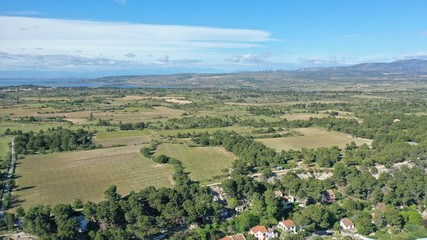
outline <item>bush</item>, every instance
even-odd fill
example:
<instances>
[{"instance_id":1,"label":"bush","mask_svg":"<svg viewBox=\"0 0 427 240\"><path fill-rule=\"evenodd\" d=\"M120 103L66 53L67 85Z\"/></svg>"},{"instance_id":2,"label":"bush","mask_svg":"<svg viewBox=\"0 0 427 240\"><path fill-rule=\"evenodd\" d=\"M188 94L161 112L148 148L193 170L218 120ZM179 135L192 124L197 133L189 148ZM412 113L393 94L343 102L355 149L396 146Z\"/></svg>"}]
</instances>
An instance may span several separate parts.
<instances>
[{"instance_id":1,"label":"bush","mask_svg":"<svg viewBox=\"0 0 427 240\"><path fill-rule=\"evenodd\" d=\"M158 156L153 159L155 162L159 163L164 164L169 162L169 157L163 154L162 154Z\"/></svg>"}]
</instances>

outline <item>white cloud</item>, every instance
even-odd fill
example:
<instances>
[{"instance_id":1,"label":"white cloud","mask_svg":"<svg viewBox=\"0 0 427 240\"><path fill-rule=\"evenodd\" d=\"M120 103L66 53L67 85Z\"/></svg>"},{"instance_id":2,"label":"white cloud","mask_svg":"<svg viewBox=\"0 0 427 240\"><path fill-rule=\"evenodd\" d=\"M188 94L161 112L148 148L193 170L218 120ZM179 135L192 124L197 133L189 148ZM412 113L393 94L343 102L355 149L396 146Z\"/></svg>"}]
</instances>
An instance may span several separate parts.
<instances>
[{"instance_id":1,"label":"white cloud","mask_svg":"<svg viewBox=\"0 0 427 240\"><path fill-rule=\"evenodd\" d=\"M123 56L127 57L132 58L136 56L136 54L132 53L128 53Z\"/></svg>"},{"instance_id":2,"label":"white cloud","mask_svg":"<svg viewBox=\"0 0 427 240\"><path fill-rule=\"evenodd\" d=\"M206 64L219 64L227 56L229 51L242 50L261 47L273 40L269 32L258 30L172 25L158 25L122 22L92 21L36 18L30 17L0 16L0 26L2 26L0 42L0 51L14 55L27 54L69 56L84 56L90 58L95 58L99 56L117 61L128 61L141 62L147 60L146 56L170 56L174 59L173 63L178 64L202 62ZM242 61L261 61L266 56L249 55L241 57ZM158 63L155 58L149 58L152 64ZM9 63L2 61L3 67L7 67Z\"/></svg>"},{"instance_id":3,"label":"white cloud","mask_svg":"<svg viewBox=\"0 0 427 240\"><path fill-rule=\"evenodd\" d=\"M273 55L269 52L265 52L267 53L255 54L250 54L236 55L228 59L226 59L226 61L235 62L244 62L255 63L264 62Z\"/></svg>"},{"instance_id":4,"label":"white cloud","mask_svg":"<svg viewBox=\"0 0 427 240\"><path fill-rule=\"evenodd\" d=\"M36 70L34 69L43 70L72 70L76 69L83 70L101 70L106 67L110 69L123 69L125 66L132 67L136 66L133 62L119 61L112 59L97 57L66 55L51 55L29 54L12 54L0 52L0 71L15 70Z\"/></svg>"},{"instance_id":5,"label":"white cloud","mask_svg":"<svg viewBox=\"0 0 427 240\"><path fill-rule=\"evenodd\" d=\"M420 52L411 52L403 54L397 57L396 56L396 60L400 60L417 59L427 59L427 53L426 51L422 51Z\"/></svg>"},{"instance_id":6,"label":"white cloud","mask_svg":"<svg viewBox=\"0 0 427 240\"><path fill-rule=\"evenodd\" d=\"M161 57L158 59L159 64L160 63L168 63L169 61L169 56L167 55L165 55Z\"/></svg>"}]
</instances>

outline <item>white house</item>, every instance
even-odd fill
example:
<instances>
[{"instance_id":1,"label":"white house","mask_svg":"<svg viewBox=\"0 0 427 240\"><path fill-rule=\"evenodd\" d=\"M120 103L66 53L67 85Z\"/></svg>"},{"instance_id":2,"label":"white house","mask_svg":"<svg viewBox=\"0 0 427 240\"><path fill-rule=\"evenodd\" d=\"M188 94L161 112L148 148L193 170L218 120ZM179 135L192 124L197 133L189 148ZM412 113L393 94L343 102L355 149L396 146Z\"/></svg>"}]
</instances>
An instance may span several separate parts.
<instances>
[{"instance_id":1,"label":"white house","mask_svg":"<svg viewBox=\"0 0 427 240\"><path fill-rule=\"evenodd\" d=\"M345 230L355 229L353 228L355 228L354 224L351 220L347 218L344 218L340 220L340 227Z\"/></svg>"},{"instance_id":2,"label":"white house","mask_svg":"<svg viewBox=\"0 0 427 240\"><path fill-rule=\"evenodd\" d=\"M246 207L244 206L246 205L238 205L240 206L236 206L235 209L236 212L240 212L244 211Z\"/></svg>"},{"instance_id":3,"label":"white house","mask_svg":"<svg viewBox=\"0 0 427 240\"><path fill-rule=\"evenodd\" d=\"M297 231L296 226L294 222L295 221L289 220L284 220L279 222L277 227L285 231L286 232L296 233Z\"/></svg>"}]
</instances>

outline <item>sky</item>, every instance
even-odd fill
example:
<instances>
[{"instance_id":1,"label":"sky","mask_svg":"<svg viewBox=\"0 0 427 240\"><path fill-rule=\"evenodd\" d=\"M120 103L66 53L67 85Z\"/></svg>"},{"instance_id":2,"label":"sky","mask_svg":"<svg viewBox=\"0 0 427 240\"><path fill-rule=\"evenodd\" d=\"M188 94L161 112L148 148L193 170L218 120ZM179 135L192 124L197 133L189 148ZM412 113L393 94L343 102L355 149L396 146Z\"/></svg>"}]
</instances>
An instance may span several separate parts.
<instances>
[{"instance_id":1,"label":"sky","mask_svg":"<svg viewBox=\"0 0 427 240\"><path fill-rule=\"evenodd\" d=\"M414 58L427 59L427 0L293 0L216 0L212 1L188 0L0 0L0 77L78 77L135 74L160 74L190 72L227 72L296 69L306 67L349 65L365 62L386 62Z\"/></svg>"}]
</instances>

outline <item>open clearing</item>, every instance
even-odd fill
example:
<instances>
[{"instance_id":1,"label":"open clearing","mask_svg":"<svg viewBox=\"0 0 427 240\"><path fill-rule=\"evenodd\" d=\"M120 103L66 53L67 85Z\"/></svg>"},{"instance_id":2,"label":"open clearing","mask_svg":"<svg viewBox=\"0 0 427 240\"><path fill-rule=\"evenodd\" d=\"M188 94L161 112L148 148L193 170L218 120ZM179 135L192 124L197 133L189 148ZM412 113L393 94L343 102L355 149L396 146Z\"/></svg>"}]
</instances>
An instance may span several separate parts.
<instances>
[{"instance_id":1,"label":"open clearing","mask_svg":"<svg viewBox=\"0 0 427 240\"><path fill-rule=\"evenodd\" d=\"M143 158L139 152L140 146L125 147L85 151L26 156L25 159L20 160L16 170L17 180L17 190L14 194L17 200L15 207L20 206L27 208L32 205L41 203L54 205L61 203L72 203L76 198L80 198L84 201L99 201L104 199L104 191L111 185L117 185L118 191L122 194L126 194L132 191L139 191L148 186L165 187L169 187L173 185L172 176L172 169L170 165L159 165L154 163L150 160Z\"/></svg>"},{"instance_id":2,"label":"open clearing","mask_svg":"<svg viewBox=\"0 0 427 240\"><path fill-rule=\"evenodd\" d=\"M144 136L127 137L113 138L98 139L94 139L94 143L97 145L100 144L105 148L111 147L115 145L128 145L126 146L134 145L138 145L148 143L152 140L151 136L144 135Z\"/></svg>"},{"instance_id":3,"label":"open clearing","mask_svg":"<svg viewBox=\"0 0 427 240\"><path fill-rule=\"evenodd\" d=\"M237 157L233 154L227 151L222 147L189 147L183 144L161 144L155 154L162 154L181 160L186 171L190 172L190 178L193 180L205 183L213 181L213 177L218 176L222 174L221 170L225 168L230 168L232 163Z\"/></svg>"},{"instance_id":4,"label":"open clearing","mask_svg":"<svg viewBox=\"0 0 427 240\"><path fill-rule=\"evenodd\" d=\"M298 150L304 148L314 148L336 146L343 148L347 144L353 141L358 145L366 144L370 145L372 141L371 139L356 138L349 135L336 132L332 131L328 131L317 128L300 128L294 130L302 133L305 136L284 137L278 138L274 138L258 139L256 140L263 143L267 146L276 149L277 151L293 149Z\"/></svg>"},{"instance_id":5,"label":"open clearing","mask_svg":"<svg viewBox=\"0 0 427 240\"><path fill-rule=\"evenodd\" d=\"M298 120L302 120L306 121L310 119L311 118L324 118L328 116L327 114L321 113L318 114L314 113L294 113L290 114L286 114L281 117L284 118L288 120L289 121Z\"/></svg>"},{"instance_id":6,"label":"open clearing","mask_svg":"<svg viewBox=\"0 0 427 240\"><path fill-rule=\"evenodd\" d=\"M0 140L0 159L6 159L8 156L9 158L8 154L10 151L9 142L10 144L10 139L6 137L1 137Z\"/></svg>"}]
</instances>

